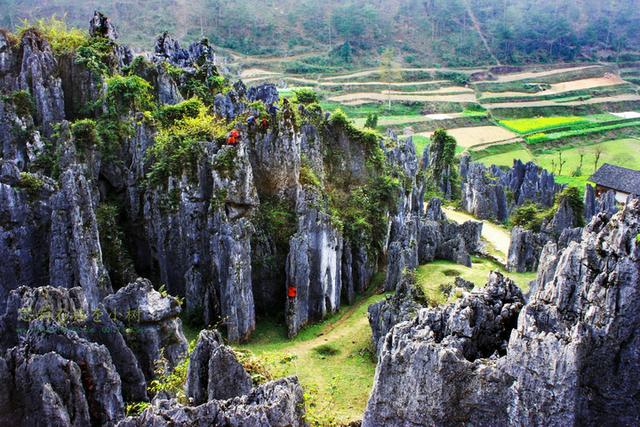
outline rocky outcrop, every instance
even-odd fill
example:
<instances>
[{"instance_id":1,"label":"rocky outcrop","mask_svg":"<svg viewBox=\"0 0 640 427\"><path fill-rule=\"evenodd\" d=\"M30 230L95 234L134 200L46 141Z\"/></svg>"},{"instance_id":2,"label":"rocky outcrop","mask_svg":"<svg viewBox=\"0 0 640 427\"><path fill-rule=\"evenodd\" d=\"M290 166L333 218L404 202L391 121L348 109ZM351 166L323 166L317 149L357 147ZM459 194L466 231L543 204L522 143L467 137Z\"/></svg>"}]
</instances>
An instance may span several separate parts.
<instances>
[{"instance_id":1,"label":"rocky outcrop","mask_svg":"<svg viewBox=\"0 0 640 427\"><path fill-rule=\"evenodd\" d=\"M382 301L372 304L368 308L368 317L372 332L372 338L377 356L381 352L385 337L392 327L401 322L413 319L421 308L425 308L427 301L421 289L416 285L411 275L405 275L396 288L396 292Z\"/></svg>"},{"instance_id":2,"label":"rocky outcrop","mask_svg":"<svg viewBox=\"0 0 640 427\"><path fill-rule=\"evenodd\" d=\"M541 257L541 252L546 243L551 241L556 242L565 241L569 239L579 239L569 231L579 227L584 223L580 206L573 205L571 194L565 191L559 195L559 200L555 209L551 211L552 217L549 213L543 218L539 229L527 229L517 226L512 229L507 261L507 268L511 271L523 272L528 271L536 271Z\"/></svg>"},{"instance_id":3,"label":"rocky outcrop","mask_svg":"<svg viewBox=\"0 0 640 427\"><path fill-rule=\"evenodd\" d=\"M227 400L213 400L195 407L181 405L174 400L160 400L137 417L129 417L119 423L117 427L145 427L151 425L161 427L179 426L184 427L200 425L251 426L297 427L306 425L303 417L304 413L303 390L296 378L286 378L270 382L256 388L246 395Z\"/></svg>"},{"instance_id":4,"label":"rocky outcrop","mask_svg":"<svg viewBox=\"0 0 640 427\"><path fill-rule=\"evenodd\" d=\"M78 287L69 289L64 288L46 287L31 288L24 286L12 291L5 313L0 319L0 328L2 335L0 342L0 352L20 344L29 330L31 320L55 320L58 326L76 332L80 338L105 346L109 352L116 369L122 380L122 394L125 400L134 401L147 400L146 381L133 353L124 340L119 329L113 322L102 305L90 311L83 289Z\"/></svg>"},{"instance_id":5,"label":"rocky outcrop","mask_svg":"<svg viewBox=\"0 0 640 427\"><path fill-rule=\"evenodd\" d=\"M468 221L460 225L448 220L441 209L441 203L439 199L432 199L429 203L426 216L420 226L418 245L418 259L420 264L428 263L436 259L450 260L463 265L471 266L471 254L479 252L481 245L482 222Z\"/></svg>"},{"instance_id":6,"label":"rocky outcrop","mask_svg":"<svg viewBox=\"0 0 640 427\"><path fill-rule=\"evenodd\" d=\"M522 307L522 296L513 283L493 272L485 291L468 295L456 303L443 308L421 310L415 320L398 324L386 336L376 372L375 383L363 422L363 426L396 425L456 425L463 423L478 425L634 425L640 418L640 405L637 401L640 343L637 333L640 319L634 308L640 295L640 247L637 237L640 232L640 198L629 201L623 210L610 218L606 213L598 213L583 231L579 242L570 240L562 250L554 242L547 245L535 288L527 304Z\"/></svg>"},{"instance_id":7,"label":"rocky outcrop","mask_svg":"<svg viewBox=\"0 0 640 427\"><path fill-rule=\"evenodd\" d=\"M290 244L290 250L286 268L287 274L287 286L296 289L296 297L288 298L286 315L289 336L294 336L306 323L323 319L328 314L336 311L340 306L342 267L342 256L343 240L332 224L330 216L309 206L314 200L305 200L302 194L300 203L297 208L299 218L298 231L292 238Z\"/></svg>"},{"instance_id":8,"label":"rocky outcrop","mask_svg":"<svg viewBox=\"0 0 640 427\"><path fill-rule=\"evenodd\" d=\"M596 197L594 187L588 184L585 186L584 203L584 217L587 222L591 220L593 216L600 212L604 212L610 215L612 215L616 213L618 209L614 191L610 190L602 194L598 197Z\"/></svg>"},{"instance_id":9,"label":"rocky outcrop","mask_svg":"<svg viewBox=\"0 0 640 427\"><path fill-rule=\"evenodd\" d=\"M192 404L197 405L213 400L224 400L248 394L252 388L252 380L238 361L232 349L224 345L221 335L216 331L205 330L200 332L196 346L190 357L188 375L186 386L186 394Z\"/></svg>"},{"instance_id":10,"label":"rocky outcrop","mask_svg":"<svg viewBox=\"0 0 640 427\"><path fill-rule=\"evenodd\" d=\"M394 167L403 172L406 188L401 188L395 215L391 218L387 248L387 270L385 282L385 290L393 290L400 283L405 271L415 269L418 265L437 259L445 259L471 266L470 254L479 251L482 223L470 221L462 225L448 221L441 208L441 201L436 198L431 200L425 210L424 202L425 182L424 172L429 168L429 151L425 149L422 161L418 163L413 142L409 139L406 143L396 142L396 146L387 152L387 156Z\"/></svg>"},{"instance_id":11,"label":"rocky outcrop","mask_svg":"<svg viewBox=\"0 0 640 427\"><path fill-rule=\"evenodd\" d=\"M139 279L135 282L130 284L104 299L104 306L112 318L121 325L120 329L125 331L124 338L128 345L134 353L139 364L147 379L153 378L154 374L155 362L164 357L170 370L186 357L188 344L182 330L181 321L178 316L180 312L180 305L176 298L161 293L153 289L152 284L147 280Z\"/></svg>"},{"instance_id":12,"label":"rocky outcrop","mask_svg":"<svg viewBox=\"0 0 640 427\"><path fill-rule=\"evenodd\" d=\"M552 207L555 196L562 189L561 185L555 183L553 174L537 166L532 161L524 164L519 160L515 160L512 168L506 171L494 165L488 168L479 162L472 162L469 155L465 154L461 158L460 162L461 190L461 202L463 209L481 219L489 219L499 222L505 222L514 208L528 202L532 202L545 207Z\"/></svg>"},{"instance_id":13,"label":"rocky outcrop","mask_svg":"<svg viewBox=\"0 0 640 427\"><path fill-rule=\"evenodd\" d=\"M387 334L382 342L374 386L363 420L363 426L398 425L456 425L464 421L476 425L505 425L505 418L496 417L499 407L505 408L507 377L496 368L494 359L505 352L509 335L524 301L522 294L513 282L494 272L490 277L486 288L476 293L466 294L457 302L448 306L431 309L421 309L414 320L398 324Z\"/></svg>"},{"instance_id":14,"label":"rocky outcrop","mask_svg":"<svg viewBox=\"0 0 640 427\"><path fill-rule=\"evenodd\" d=\"M189 399L189 406L180 403L175 399L156 399L149 408L137 417L128 417L119 423L117 427L154 426L231 425L290 426L305 426L303 391L296 377L285 378L267 383L254 388L250 377L236 357L234 352L223 344L221 335L217 331L205 330L200 333L195 349L191 355L187 376L186 394Z\"/></svg>"}]
</instances>

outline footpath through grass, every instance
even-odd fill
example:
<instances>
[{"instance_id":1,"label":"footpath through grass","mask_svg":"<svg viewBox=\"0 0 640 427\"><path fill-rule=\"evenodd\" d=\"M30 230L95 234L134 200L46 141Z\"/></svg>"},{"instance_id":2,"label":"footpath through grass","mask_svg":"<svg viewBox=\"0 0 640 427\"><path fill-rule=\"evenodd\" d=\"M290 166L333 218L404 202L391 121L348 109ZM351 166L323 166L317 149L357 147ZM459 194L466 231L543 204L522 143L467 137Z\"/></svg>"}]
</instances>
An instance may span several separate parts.
<instances>
[{"instance_id":1,"label":"footpath through grass","mask_svg":"<svg viewBox=\"0 0 640 427\"><path fill-rule=\"evenodd\" d=\"M374 294L372 289L366 296L361 296L352 306L343 306L339 312L320 323L308 326L297 336L291 340L287 338L285 325L269 320L259 321L256 331L249 343L233 347L238 351L249 350L262 358L278 363L282 362L279 370L281 375L297 375L304 387L308 405L312 405L310 414L316 425L332 425L361 419L372 387L376 364L371 344L371 333L367 316L368 306L385 298L385 294ZM378 274L374 280L374 288L384 279L383 274Z\"/></svg>"}]
</instances>

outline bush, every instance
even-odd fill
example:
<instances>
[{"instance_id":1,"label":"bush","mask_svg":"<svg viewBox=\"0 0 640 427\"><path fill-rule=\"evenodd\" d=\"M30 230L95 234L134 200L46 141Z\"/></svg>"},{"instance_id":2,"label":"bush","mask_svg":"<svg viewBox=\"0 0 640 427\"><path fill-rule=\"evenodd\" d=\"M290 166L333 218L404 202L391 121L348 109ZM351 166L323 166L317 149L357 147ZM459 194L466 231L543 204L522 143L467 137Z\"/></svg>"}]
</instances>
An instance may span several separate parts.
<instances>
[{"instance_id":1,"label":"bush","mask_svg":"<svg viewBox=\"0 0 640 427\"><path fill-rule=\"evenodd\" d=\"M336 355L340 353L340 350L338 349L334 346L330 344L323 344L314 348L313 349L314 352L322 356L332 356Z\"/></svg>"},{"instance_id":2,"label":"bush","mask_svg":"<svg viewBox=\"0 0 640 427\"><path fill-rule=\"evenodd\" d=\"M39 19L32 23L26 19L22 20L20 25L17 26L18 36L20 39L28 29L34 29L44 37L49 43L54 53L57 55L69 54L74 52L87 41L88 35L84 32L76 28L69 28L64 20L54 17L46 19Z\"/></svg>"},{"instance_id":3,"label":"bush","mask_svg":"<svg viewBox=\"0 0 640 427\"><path fill-rule=\"evenodd\" d=\"M82 151L92 147L100 146L100 139L97 130L95 121L90 119L82 119L72 123L70 129L75 141L76 146L78 150Z\"/></svg>"},{"instance_id":4,"label":"bush","mask_svg":"<svg viewBox=\"0 0 640 427\"><path fill-rule=\"evenodd\" d=\"M110 40L102 37L92 37L76 49L75 60L76 63L85 65L85 67L98 76L106 76L110 74L116 65L114 53L115 44Z\"/></svg>"},{"instance_id":5,"label":"bush","mask_svg":"<svg viewBox=\"0 0 640 427\"><path fill-rule=\"evenodd\" d=\"M124 240L124 233L121 229L118 221L119 209L117 205L109 203L101 203L96 210L96 219L99 232L100 242L104 262L109 272L110 279L116 288L125 285L136 278L135 269L131 258L126 248Z\"/></svg>"},{"instance_id":6,"label":"bush","mask_svg":"<svg viewBox=\"0 0 640 427\"><path fill-rule=\"evenodd\" d=\"M366 128L373 129L377 128L378 122L378 115L375 113L369 113L367 116L364 126Z\"/></svg>"},{"instance_id":7,"label":"bush","mask_svg":"<svg viewBox=\"0 0 640 427\"><path fill-rule=\"evenodd\" d=\"M230 146L223 146L218 152L215 157L213 161L213 168L217 171L224 177L230 177L234 171L235 165L235 160L237 156L237 148Z\"/></svg>"},{"instance_id":8,"label":"bush","mask_svg":"<svg viewBox=\"0 0 640 427\"><path fill-rule=\"evenodd\" d=\"M294 89L293 91L295 95L295 102L302 104L310 104L319 102L318 96L314 90L310 88L300 88L298 89Z\"/></svg>"},{"instance_id":9,"label":"bush","mask_svg":"<svg viewBox=\"0 0 640 427\"><path fill-rule=\"evenodd\" d=\"M118 75L107 79L107 88L106 99L110 113L118 115L125 114L131 111L144 111L153 109L153 88L147 81L138 76L122 76Z\"/></svg>"},{"instance_id":10,"label":"bush","mask_svg":"<svg viewBox=\"0 0 640 427\"><path fill-rule=\"evenodd\" d=\"M34 115L36 110L35 105L33 98L29 92L25 90L18 90L9 95L2 97L7 102L13 103L15 110L16 114L22 117L30 115Z\"/></svg>"},{"instance_id":11,"label":"bush","mask_svg":"<svg viewBox=\"0 0 640 427\"><path fill-rule=\"evenodd\" d=\"M44 181L37 176L33 174L26 172L20 172L20 181L18 182L18 186L23 189L30 196L37 196L40 192L44 185Z\"/></svg>"},{"instance_id":12,"label":"bush","mask_svg":"<svg viewBox=\"0 0 640 427\"><path fill-rule=\"evenodd\" d=\"M272 380L286 376L291 363L297 356L287 353L271 355L257 355L249 350L241 350L235 349L234 352L239 361L250 376L255 385L260 385Z\"/></svg>"},{"instance_id":13,"label":"bush","mask_svg":"<svg viewBox=\"0 0 640 427\"><path fill-rule=\"evenodd\" d=\"M300 182L302 185L309 186L317 188L321 188L322 184L320 180L312 168L307 162L303 160L300 170Z\"/></svg>"},{"instance_id":14,"label":"bush","mask_svg":"<svg viewBox=\"0 0 640 427\"><path fill-rule=\"evenodd\" d=\"M147 151L152 163L147 177L152 184L158 185L172 175L179 175L183 170L187 170L194 174L202 151L201 143L207 141L216 141L224 138L227 132L227 124L223 120L210 115L205 108L201 108L196 118L185 116L169 126L161 128L156 137L156 143Z\"/></svg>"},{"instance_id":15,"label":"bush","mask_svg":"<svg viewBox=\"0 0 640 427\"><path fill-rule=\"evenodd\" d=\"M509 221L512 226L519 226L529 230L538 232L547 213L541 206L533 202L527 202L514 209L510 217Z\"/></svg>"},{"instance_id":16,"label":"bush","mask_svg":"<svg viewBox=\"0 0 640 427\"><path fill-rule=\"evenodd\" d=\"M200 111L205 108L203 103L197 96L174 105L163 105L155 112L154 116L160 123L161 127L167 127L173 125L176 121L185 117L193 118L197 117Z\"/></svg>"},{"instance_id":17,"label":"bush","mask_svg":"<svg viewBox=\"0 0 640 427\"><path fill-rule=\"evenodd\" d=\"M195 340L189 344L189 355L172 370L168 370L168 362L164 355L164 349L161 349L161 357L154 362L155 368L154 372L155 378L150 382L149 391L154 395L162 392L176 398L181 404L187 404L188 402L185 391L185 386L188 373L189 357L195 345Z\"/></svg>"}]
</instances>

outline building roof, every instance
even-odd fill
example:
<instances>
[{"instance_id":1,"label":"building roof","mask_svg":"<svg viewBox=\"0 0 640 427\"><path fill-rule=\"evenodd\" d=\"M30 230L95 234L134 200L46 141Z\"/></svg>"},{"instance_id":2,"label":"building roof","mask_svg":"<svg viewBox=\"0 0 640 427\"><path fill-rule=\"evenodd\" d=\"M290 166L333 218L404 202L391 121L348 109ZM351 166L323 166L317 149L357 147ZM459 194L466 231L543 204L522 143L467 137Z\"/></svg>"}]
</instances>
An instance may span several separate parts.
<instances>
[{"instance_id":1,"label":"building roof","mask_svg":"<svg viewBox=\"0 0 640 427\"><path fill-rule=\"evenodd\" d=\"M636 195L640 194L640 171L621 167L605 163L588 180L598 185L622 192Z\"/></svg>"}]
</instances>

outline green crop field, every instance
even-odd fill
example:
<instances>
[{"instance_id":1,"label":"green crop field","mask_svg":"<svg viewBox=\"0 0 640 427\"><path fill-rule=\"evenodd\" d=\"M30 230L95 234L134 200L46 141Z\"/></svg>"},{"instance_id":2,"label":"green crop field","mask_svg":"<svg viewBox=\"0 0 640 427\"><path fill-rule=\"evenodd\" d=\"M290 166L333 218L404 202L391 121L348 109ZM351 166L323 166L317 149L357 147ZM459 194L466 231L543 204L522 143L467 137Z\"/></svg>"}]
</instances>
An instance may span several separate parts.
<instances>
[{"instance_id":1,"label":"green crop field","mask_svg":"<svg viewBox=\"0 0 640 427\"><path fill-rule=\"evenodd\" d=\"M521 134L531 133L573 124L586 123L588 120L583 117L573 116L563 116L559 117L542 117L521 119L505 120L498 121L501 125L508 129Z\"/></svg>"}]
</instances>

